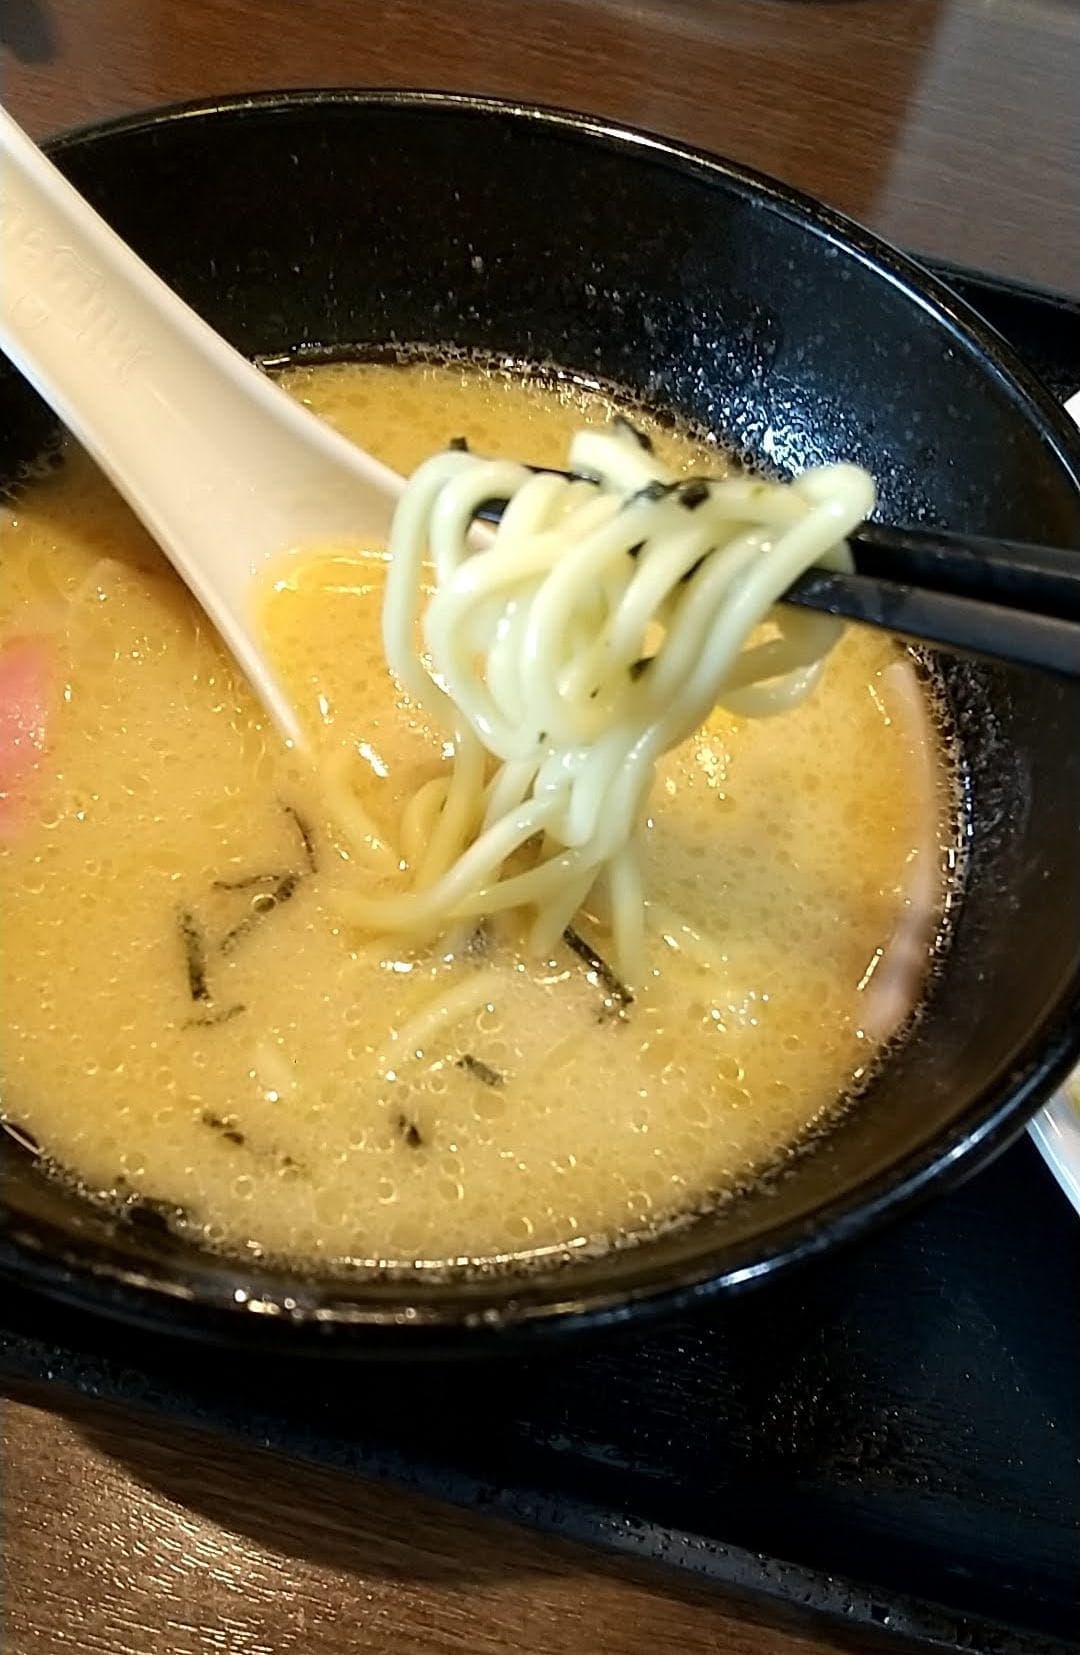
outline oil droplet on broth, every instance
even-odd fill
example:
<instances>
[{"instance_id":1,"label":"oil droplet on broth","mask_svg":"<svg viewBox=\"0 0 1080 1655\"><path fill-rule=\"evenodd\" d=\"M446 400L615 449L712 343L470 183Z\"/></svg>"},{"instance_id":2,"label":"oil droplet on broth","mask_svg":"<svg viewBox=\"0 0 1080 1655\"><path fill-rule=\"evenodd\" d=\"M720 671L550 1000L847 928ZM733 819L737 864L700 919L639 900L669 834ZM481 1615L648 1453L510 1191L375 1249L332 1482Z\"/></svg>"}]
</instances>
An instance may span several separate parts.
<instances>
[{"instance_id":1,"label":"oil droplet on broth","mask_svg":"<svg viewBox=\"0 0 1080 1655\"><path fill-rule=\"evenodd\" d=\"M718 712L702 736L665 760L648 837L648 890L683 922L654 944L654 971L627 1018L612 1022L575 956L541 969L500 942L483 958L505 987L389 1087L373 1057L423 1000L479 965L465 954L444 966L436 953L386 969L386 949L339 924L334 902L358 877L310 790L269 735L243 684L158 552L82 455L71 451L62 470L30 485L17 521L0 523L0 642L18 634L46 596L59 605L71 694L55 707L25 833L0 848L0 985L6 1022L0 1068L13 1117L89 1190L120 1187L181 1208L206 1245L319 1263L338 1258L455 1259L521 1253L636 1230L709 1199L773 1162L842 1098L916 998L944 896L942 845L952 836L947 775L924 696L902 652L880 635L850 632L834 654L819 692L798 712L756 724ZM341 548L345 562L310 566L267 599L266 630L286 682L328 738L366 744L355 775L363 802L378 821L394 822L409 791L440 768L443 737L402 703L384 668L379 633L383 558ZM609 417L608 395L454 364L300 367L285 377L291 392L403 472L459 434L483 450L560 464L571 431ZM635 414L681 472L717 468L717 450ZM879 948L887 993L870 1042L860 979ZM312 872L298 820L316 848ZM220 881L257 880L233 892Z\"/></svg>"}]
</instances>

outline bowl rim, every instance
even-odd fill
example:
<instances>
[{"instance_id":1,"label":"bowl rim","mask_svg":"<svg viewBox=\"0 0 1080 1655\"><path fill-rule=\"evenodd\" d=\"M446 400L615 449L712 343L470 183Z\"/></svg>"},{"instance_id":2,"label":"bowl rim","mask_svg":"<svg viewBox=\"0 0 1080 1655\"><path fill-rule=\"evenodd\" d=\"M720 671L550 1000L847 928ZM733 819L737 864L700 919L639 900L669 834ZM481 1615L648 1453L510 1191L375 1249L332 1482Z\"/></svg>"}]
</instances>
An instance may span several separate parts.
<instances>
[{"instance_id":1,"label":"bowl rim","mask_svg":"<svg viewBox=\"0 0 1080 1655\"><path fill-rule=\"evenodd\" d=\"M700 1301L772 1276L871 1229L922 1199L933 1185L942 1192L977 1170L1012 1141L1080 1057L1080 956L1056 1006L1013 1054L1012 1064L947 1129L812 1211L724 1250L725 1263L706 1247L677 1270L652 1264L647 1242L620 1255L638 1261L638 1269L606 1286L576 1284L573 1266L545 1278L498 1276L431 1286L398 1278L375 1293L370 1282L305 1276L207 1254L202 1272L195 1253L134 1268L105 1242L74 1244L70 1235L45 1222L14 1219L0 1198L0 1273L76 1304L144 1325L231 1342L282 1341L338 1354L367 1354L365 1334L386 1350L474 1348L509 1339L612 1324L686 1309ZM822 235L927 311L994 376L1041 434L1080 496L1080 431L1004 339L937 276L848 217L773 177L682 142L605 118L519 100L428 90L334 87L258 91L182 101L85 124L52 137L43 146L55 160L101 141L185 122L311 108L380 108L496 117L543 126L721 184Z\"/></svg>"}]
</instances>

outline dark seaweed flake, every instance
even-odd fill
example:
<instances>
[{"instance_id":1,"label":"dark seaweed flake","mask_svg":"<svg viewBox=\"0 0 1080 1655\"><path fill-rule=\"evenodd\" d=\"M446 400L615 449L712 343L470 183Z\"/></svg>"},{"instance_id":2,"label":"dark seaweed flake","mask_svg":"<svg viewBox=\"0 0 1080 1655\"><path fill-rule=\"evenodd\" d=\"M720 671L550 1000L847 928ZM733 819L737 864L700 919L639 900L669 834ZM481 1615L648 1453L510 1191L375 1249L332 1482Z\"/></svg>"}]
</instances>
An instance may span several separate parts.
<instances>
[{"instance_id":1,"label":"dark seaweed flake","mask_svg":"<svg viewBox=\"0 0 1080 1655\"><path fill-rule=\"evenodd\" d=\"M608 995L623 1008L633 1003L634 996L609 965L581 935L570 926L563 931L563 940L596 976Z\"/></svg>"},{"instance_id":2,"label":"dark seaweed flake","mask_svg":"<svg viewBox=\"0 0 1080 1655\"><path fill-rule=\"evenodd\" d=\"M178 916L179 929L184 952L189 991L192 1000L205 1003L211 999L206 974L206 952L203 932L193 914L188 909L181 909Z\"/></svg>"},{"instance_id":3,"label":"dark seaweed flake","mask_svg":"<svg viewBox=\"0 0 1080 1655\"><path fill-rule=\"evenodd\" d=\"M708 500L710 492L709 484L701 479L693 479L680 486L678 497L680 504L688 510L695 510Z\"/></svg>"},{"instance_id":4,"label":"dark seaweed flake","mask_svg":"<svg viewBox=\"0 0 1080 1655\"><path fill-rule=\"evenodd\" d=\"M237 1128L230 1118L224 1118L211 1111L203 1111L201 1118L202 1123L219 1134L226 1141L241 1148L246 1142L245 1135Z\"/></svg>"},{"instance_id":5,"label":"dark seaweed flake","mask_svg":"<svg viewBox=\"0 0 1080 1655\"><path fill-rule=\"evenodd\" d=\"M187 1029L213 1027L227 1023L246 1012L247 1008L244 1004L238 1003L228 1007L213 1011L204 1016L187 1019L183 1026Z\"/></svg>"},{"instance_id":6,"label":"dark seaweed flake","mask_svg":"<svg viewBox=\"0 0 1080 1655\"><path fill-rule=\"evenodd\" d=\"M316 863L314 835L310 826L293 806L286 804L281 807L293 823L300 839L308 871L312 873L316 872Z\"/></svg>"},{"instance_id":7,"label":"dark seaweed flake","mask_svg":"<svg viewBox=\"0 0 1080 1655\"><path fill-rule=\"evenodd\" d=\"M265 903L253 911L223 937L220 944L220 952L228 953L263 920L279 906L291 899L300 883L300 876L293 873L287 873L281 877L267 896Z\"/></svg>"},{"instance_id":8,"label":"dark seaweed flake","mask_svg":"<svg viewBox=\"0 0 1080 1655\"><path fill-rule=\"evenodd\" d=\"M415 1121L403 1114L399 1114L396 1123L397 1129L402 1139L407 1146L414 1149L422 1147L424 1141L419 1128Z\"/></svg>"},{"instance_id":9,"label":"dark seaweed flake","mask_svg":"<svg viewBox=\"0 0 1080 1655\"><path fill-rule=\"evenodd\" d=\"M227 891L240 891L253 888L263 883L279 881L283 876L280 871L253 874L235 879L217 879L212 882L212 888Z\"/></svg>"},{"instance_id":10,"label":"dark seaweed flake","mask_svg":"<svg viewBox=\"0 0 1080 1655\"><path fill-rule=\"evenodd\" d=\"M654 443L650 436L636 427L623 414L619 413L613 417L612 423L613 428L629 436L646 452L651 454L654 450Z\"/></svg>"},{"instance_id":11,"label":"dark seaweed flake","mask_svg":"<svg viewBox=\"0 0 1080 1655\"><path fill-rule=\"evenodd\" d=\"M456 1066L464 1070L485 1085L495 1088L500 1087L504 1084L505 1078L503 1074L484 1061L470 1053L466 1053L456 1061Z\"/></svg>"},{"instance_id":12,"label":"dark seaweed flake","mask_svg":"<svg viewBox=\"0 0 1080 1655\"><path fill-rule=\"evenodd\" d=\"M626 505L631 506L637 503L657 502L665 498L681 486L677 483L665 483L656 479L629 496Z\"/></svg>"}]
</instances>

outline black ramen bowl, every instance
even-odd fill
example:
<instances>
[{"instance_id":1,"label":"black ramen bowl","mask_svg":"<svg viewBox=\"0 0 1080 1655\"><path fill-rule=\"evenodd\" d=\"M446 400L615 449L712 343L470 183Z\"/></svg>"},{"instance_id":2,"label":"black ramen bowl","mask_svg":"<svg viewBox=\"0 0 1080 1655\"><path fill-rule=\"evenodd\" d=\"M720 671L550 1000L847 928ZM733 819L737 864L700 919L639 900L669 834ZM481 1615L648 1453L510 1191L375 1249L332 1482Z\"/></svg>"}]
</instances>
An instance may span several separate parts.
<instances>
[{"instance_id":1,"label":"black ramen bowl","mask_svg":"<svg viewBox=\"0 0 1080 1655\"><path fill-rule=\"evenodd\" d=\"M1065 416L990 330L932 277L852 224L776 183L671 143L569 115L441 95L352 92L252 96L124 120L55 142L54 159L121 234L220 331L249 355L440 342L562 367L614 383L706 426L735 449L784 474L831 459L855 459L878 477L882 517L1080 547L1080 440ZM0 1268L8 1277L99 1310L191 1334L348 1354L488 1349L523 1335L621 1321L741 1287L847 1239L976 1169L1014 1137L1075 1059L1080 1043L1080 684L953 658L941 667L964 757L971 862L959 915L922 1019L855 1108L772 1181L678 1230L593 1260L462 1280L323 1279L207 1255L155 1225L110 1217L51 1182L11 1140L4 1141ZM16 374L0 363L0 480L47 441L52 419Z\"/></svg>"}]
</instances>

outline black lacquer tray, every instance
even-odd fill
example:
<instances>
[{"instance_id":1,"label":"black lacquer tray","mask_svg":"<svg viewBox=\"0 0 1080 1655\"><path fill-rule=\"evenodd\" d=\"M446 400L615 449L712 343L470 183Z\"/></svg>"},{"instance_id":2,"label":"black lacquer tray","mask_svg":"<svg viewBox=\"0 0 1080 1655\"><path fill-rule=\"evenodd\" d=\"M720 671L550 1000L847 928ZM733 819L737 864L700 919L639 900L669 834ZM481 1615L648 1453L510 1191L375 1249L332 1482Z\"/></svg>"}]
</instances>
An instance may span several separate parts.
<instances>
[{"instance_id":1,"label":"black lacquer tray","mask_svg":"<svg viewBox=\"0 0 1080 1655\"><path fill-rule=\"evenodd\" d=\"M1020 1143L977 1179L864 1244L706 1314L613 1342L552 1346L544 1356L480 1366L394 1368L301 1361L275 1364L272 1405L252 1404L267 1388L252 1383L254 1359L163 1340L12 1291L0 1297L0 1373L68 1387L365 1476L381 1477L688 1573L755 1602L761 1613L803 1614L845 1629L855 1644L996 1653L1080 1650L1080 1223L1028 1142ZM1063 398L1080 388L1080 304L936 266Z\"/></svg>"}]
</instances>

